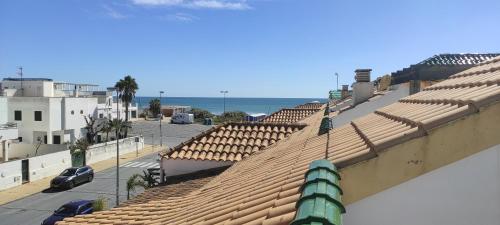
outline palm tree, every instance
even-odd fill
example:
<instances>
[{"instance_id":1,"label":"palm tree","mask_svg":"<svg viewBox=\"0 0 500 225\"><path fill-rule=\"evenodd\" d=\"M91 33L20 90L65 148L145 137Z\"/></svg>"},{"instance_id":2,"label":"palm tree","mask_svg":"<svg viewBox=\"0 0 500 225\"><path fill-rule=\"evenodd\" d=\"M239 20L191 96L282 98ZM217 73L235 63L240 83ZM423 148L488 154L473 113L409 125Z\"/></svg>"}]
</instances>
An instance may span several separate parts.
<instances>
[{"instance_id":1,"label":"palm tree","mask_svg":"<svg viewBox=\"0 0 500 225\"><path fill-rule=\"evenodd\" d=\"M129 122L119 119L108 120L108 126L109 126L111 130L115 130L116 138L119 139L121 135L121 133L131 127Z\"/></svg>"},{"instance_id":2,"label":"palm tree","mask_svg":"<svg viewBox=\"0 0 500 225\"><path fill-rule=\"evenodd\" d=\"M110 141L109 140L109 134L113 129L112 124L111 126L112 120L110 120L105 122L104 122L102 126L101 131L102 132L106 133L106 142Z\"/></svg>"},{"instance_id":3,"label":"palm tree","mask_svg":"<svg viewBox=\"0 0 500 225\"><path fill-rule=\"evenodd\" d=\"M138 174L134 174L128 179L126 184L127 194L127 200L131 199L130 198L130 194L131 192L135 192L136 189L134 188L138 187L142 187L146 189L147 187L146 183L143 181L142 177Z\"/></svg>"},{"instance_id":4,"label":"palm tree","mask_svg":"<svg viewBox=\"0 0 500 225\"><path fill-rule=\"evenodd\" d=\"M120 79L115 85L118 94L118 98L122 100L122 101L125 105L125 121L128 122L129 120L129 105L135 97L136 92L139 88L134 78L133 78L129 75L128 75L123 78L125 79ZM127 131L125 128L125 138L127 135Z\"/></svg>"}]
</instances>

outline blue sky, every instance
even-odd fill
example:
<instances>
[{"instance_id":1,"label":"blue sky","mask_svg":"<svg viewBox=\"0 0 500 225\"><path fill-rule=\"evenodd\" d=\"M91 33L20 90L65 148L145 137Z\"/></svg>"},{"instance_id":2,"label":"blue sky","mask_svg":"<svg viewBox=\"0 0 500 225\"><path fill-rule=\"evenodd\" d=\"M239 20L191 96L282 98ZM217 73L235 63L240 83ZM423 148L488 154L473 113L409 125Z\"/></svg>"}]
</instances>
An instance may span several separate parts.
<instances>
[{"instance_id":1,"label":"blue sky","mask_svg":"<svg viewBox=\"0 0 500 225\"><path fill-rule=\"evenodd\" d=\"M340 73L340 84L352 83L355 68L373 68L372 77L389 73L418 62L438 53L500 52L500 1L421 0L416 1L255 0L5 0L0 0L0 78L15 76L17 66L23 65L25 77L48 77L60 81L92 83L109 86L128 73L136 78L140 87L139 96L154 96L162 89L170 96L220 96L219 90L229 90L229 96L240 97L326 97L328 90L335 87L334 72Z\"/></svg>"}]
</instances>

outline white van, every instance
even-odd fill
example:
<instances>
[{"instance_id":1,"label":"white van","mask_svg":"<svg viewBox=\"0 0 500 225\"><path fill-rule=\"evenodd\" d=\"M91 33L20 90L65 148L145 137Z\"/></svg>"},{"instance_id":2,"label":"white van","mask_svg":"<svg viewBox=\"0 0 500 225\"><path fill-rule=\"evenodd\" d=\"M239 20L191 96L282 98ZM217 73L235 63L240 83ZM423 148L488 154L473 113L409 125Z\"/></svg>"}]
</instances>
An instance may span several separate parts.
<instances>
[{"instance_id":1,"label":"white van","mask_svg":"<svg viewBox=\"0 0 500 225\"><path fill-rule=\"evenodd\" d=\"M194 116L193 114L185 113L178 113L174 115L173 115L171 119L171 123L176 124L192 124L194 121Z\"/></svg>"}]
</instances>

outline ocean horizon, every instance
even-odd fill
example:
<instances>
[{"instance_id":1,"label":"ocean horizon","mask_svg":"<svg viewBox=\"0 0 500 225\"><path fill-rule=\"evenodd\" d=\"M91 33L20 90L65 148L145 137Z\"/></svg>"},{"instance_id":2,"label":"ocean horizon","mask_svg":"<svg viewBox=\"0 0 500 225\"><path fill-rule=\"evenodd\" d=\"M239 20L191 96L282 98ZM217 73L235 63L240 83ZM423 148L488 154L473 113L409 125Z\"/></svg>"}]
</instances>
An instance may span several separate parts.
<instances>
[{"instance_id":1,"label":"ocean horizon","mask_svg":"<svg viewBox=\"0 0 500 225\"><path fill-rule=\"evenodd\" d=\"M268 115L283 108L291 108L301 104L315 101L326 102L327 98L262 98L240 97L226 97L226 111L242 111L248 114L264 113ZM204 109L214 114L220 115L224 110L224 97L162 97L161 102L162 105L178 105L189 106L196 108ZM148 108L150 99L151 100L159 97L154 97L136 96L134 102L137 103L140 109Z\"/></svg>"}]
</instances>

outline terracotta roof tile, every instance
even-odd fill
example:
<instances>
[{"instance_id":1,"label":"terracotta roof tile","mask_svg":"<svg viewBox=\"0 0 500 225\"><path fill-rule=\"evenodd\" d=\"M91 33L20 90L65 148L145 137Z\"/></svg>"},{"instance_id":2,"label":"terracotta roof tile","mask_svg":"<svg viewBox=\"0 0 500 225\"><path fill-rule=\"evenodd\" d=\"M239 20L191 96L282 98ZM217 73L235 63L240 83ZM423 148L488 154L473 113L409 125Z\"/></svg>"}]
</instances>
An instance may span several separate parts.
<instances>
[{"instance_id":1,"label":"terracotta roof tile","mask_svg":"<svg viewBox=\"0 0 500 225\"><path fill-rule=\"evenodd\" d=\"M290 136L294 132L304 128L305 124L271 123L258 123L242 122L240 123L230 123L215 127L190 140L190 141L182 143L164 155L165 158L176 159L211 160L220 161L239 161L246 157Z\"/></svg>"},{"instance_id":2,"label":"terracotta roof tile","mask_svg":"<svg viewBox=\"0 0 500 225\"><path fill-rule=\"evenodd\" d=\"M317 103L313 102L311 103L307 103L300 105L299 105L294 108L299 109L316 109L318 110L322 108L325 104L323 103Z\"/></svg>"},{"instance_id":3,"label":"terracotta roof tile","mask_svg":"<svg viewBox=\"0 0 500 225\"><path fill-rule=\"evenodd\" d=\"M430 129L435 129L451 121L475 112L479 107L498 102L500 98L500 93L489 91L479 92L472 97L455 95L455 87L438 88L432 86L421 93L407 97L392 105L387 106L345 125L331 130L328 135L316 136L324 112L318 112L302 121L309 125L290 138L238 162L200 188L181 197L174 196L145 203L132 204L107 211L65 219L61 224L67 225L72 224L273 224L289 224L293 219L295 212L295 204L300 196L299 187L304 183L304 175L311 161L323 158L327 149L329 159L339 167L344 167L376 157L379 152L385 150L389 147L423 135ZM483 87L482 83L467 82L466 88ZM500 65L500 61L479 65L485 68ZM477 73L475 79L489 79L487 73ZM453 100L467 100L467 104L462 104ZM491 83L486 86L498 87L499 83ZM435 102L427 101L433 99L440 100Z\"/></svg>"},{"instance_id":4,"label":"terracotta roof tile","mask_svg":"<svg viewBox=\"0 0 500 225\"><path fill-rule=\"evenodd\" d=\"M320 109L297 108L289 109L285 108L278 111L270 115L262 120L262 122L281 123L294 123L302 120L313 114L319 110Z\"/></svg>"}]
</instances>

